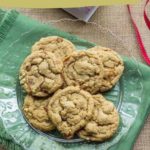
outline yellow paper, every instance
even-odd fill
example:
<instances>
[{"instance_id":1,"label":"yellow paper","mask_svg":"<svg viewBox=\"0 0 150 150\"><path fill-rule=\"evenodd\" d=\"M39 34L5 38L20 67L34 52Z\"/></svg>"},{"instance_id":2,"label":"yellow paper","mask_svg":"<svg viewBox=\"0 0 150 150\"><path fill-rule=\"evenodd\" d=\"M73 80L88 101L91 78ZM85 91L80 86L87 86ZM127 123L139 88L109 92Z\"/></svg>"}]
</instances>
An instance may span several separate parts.
<instances>
[{"instance_id":1,"label":"yellow paper","mask_svg":"<svg viewBox=\"0 0 150 150\"><path fill-rule=\"evenodd\" d=\"M133 4L138 2L140 0L0 0L0 7L13 7L30 8L63 8L76 7L93 6L108 5L129 4Z\"/></svg>"}]
</instances>

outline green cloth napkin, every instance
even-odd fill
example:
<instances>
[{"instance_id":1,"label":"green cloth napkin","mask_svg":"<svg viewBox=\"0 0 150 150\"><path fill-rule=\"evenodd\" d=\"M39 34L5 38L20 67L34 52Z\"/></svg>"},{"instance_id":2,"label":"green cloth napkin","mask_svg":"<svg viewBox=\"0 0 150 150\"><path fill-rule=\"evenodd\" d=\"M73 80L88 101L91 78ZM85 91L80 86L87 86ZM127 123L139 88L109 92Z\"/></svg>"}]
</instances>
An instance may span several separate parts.
<instances>
[{"instance_id":1,"label":"green cloth napkin","mask_svg":"<svg viewBox=\"0 0 150 150\"><path fill-rule=\"evenodd\" d=\"M0 119L0 144L3 145L6 150L22 150L23 148L17 144L15 143L14 142L10 136L11 135L7 134L3 125L1 118ZM15 18L13 17L14 19L9 19L11 20L10 23L7 22L9 22L8 16L9 16L11 15L7 15L11 13L4 10L0 9L0 44L1 42L5 37L7 33L5 32L8 32L10 26L9 26L7 27L8 24L10 25L11 23L12 25L15 20ZM0 45L0 49L1 51L1 47Z\"/></svg>"},{"instance_id":2,"label":"green cloth napkin","mask_svg":"<svg viewBox=\"0 0 150 150\"><path fill-rule=\"evenodd\" d=\"M22 116L20 109L22 104L22 100L17 101L18 93L17 86L18 74L19 68L25 57L30 53L30 49L34 42L38 40L42 37L53 35L61 36L68 39L74 43L78 49L86 49L94 46L95 44L89 42L81 39L76 36L63 32L59 30L52 26L45 25L38 22L20 14L14 10L8 11L0 10L0 143L4 145L6 149L15 150L21 150L21 147L32 150L79 150L107 150L105 149L114 150L128 150L132 149L134 143L149 113L150 107L150 94L149 90L150 82L150 68L143 64L139 63L132 59L124 57L125 69L123 76L116 86L109 92L105 92L105 96L114 103L117 107L119 111L120 115L120 126L118 131L114 137L108 141L101 143L78 143L66 144L55 142L44 136L39 134L29 127Z\"/></svg>"}]
</instances>

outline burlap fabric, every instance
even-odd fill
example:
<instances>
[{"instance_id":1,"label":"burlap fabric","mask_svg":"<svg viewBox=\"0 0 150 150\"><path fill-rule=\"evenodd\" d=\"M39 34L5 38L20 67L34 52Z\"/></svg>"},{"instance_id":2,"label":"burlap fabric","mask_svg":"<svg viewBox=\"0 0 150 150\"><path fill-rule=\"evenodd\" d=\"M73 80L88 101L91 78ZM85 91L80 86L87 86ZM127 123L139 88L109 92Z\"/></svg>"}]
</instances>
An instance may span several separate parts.
<instances>
[{"instance_id":1,"label":"burlap fabric","mask_svg":"<svg viewBox=\"0 0 150 150\"><path fill-rule=\"evenodd\" d=\"M129 46L130 49L132 49L132 55L136 58L142 61L143 61L140 54L140 50L139 49L136 41L135 34L129 15L128 11L126 6L109 6L105 7L99 7L99 8L91 19L90 21L94 22L107 28L108 28L120 38L123 40L124 44ZM74 19L74 17L65 12L61 9L17 9L21 12L33 18L35 18L41 21L41 22L45 22L53 20L58 20L64 18ZM140 28L140 32L142 35L143 41L144 39L145 46L150 56L150 43L149 41L150 37L150 33L146 26L144 22L143 15L143 8L145 1L145 0L144 0L137 5L131 6L132 13L134 18ZM146 122L144 127L141 132L135 144L134 149L135 150L149 150L150 148L150 115ZM78 27L83 30L80 32L79 28L76 27L76 24L71 26L73 33L78 35L84 38L88 36L88 40L95 41L96 36L90 36L89 28L91 32L91 30L89 26L84 23L80 23L79 22ZM147 9L148 14L150 17L150 9ZM121 53L127 53L123 51L122 51ZM2 149L0 145L0 150Z\"/></svg>"}]
</instances>

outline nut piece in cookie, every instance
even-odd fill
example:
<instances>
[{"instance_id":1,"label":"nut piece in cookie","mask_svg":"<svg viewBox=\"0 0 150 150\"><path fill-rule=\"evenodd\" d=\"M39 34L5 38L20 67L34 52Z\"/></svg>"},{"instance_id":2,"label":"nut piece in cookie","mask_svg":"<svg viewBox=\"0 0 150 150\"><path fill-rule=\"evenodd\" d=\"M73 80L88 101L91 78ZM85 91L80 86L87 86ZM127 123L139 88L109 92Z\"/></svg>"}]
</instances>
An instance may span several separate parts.
<instances>
[{"instance_id":1,"label":"nut piece in cookie","mask_svg":"<svg viewBox=\"0 0 150 150\"><path fill-rule=\"evenodd\" d=\"M105 98L101 95L95 95L93 96L94 102L94 110L92 118L86 125L82 130L80 130L78 134L81 138L92 141L102 141L106 140L110 138L114 135L117 130L119 123L119 115L113 103L109 101L105 100Z\"/></svg>"},{"instance_id":2,"label":"nut piece in cookie","mask_svg":"<svg viewBox=\"0 0 150 150\"><path fill-rule=\"evenodd\" d=\"M63 80L61 75L63 66L63 62L58 58L56 58L54 54L49 52L43 51L36 51L38 52L31 53L24 61L21 67L20 72L20 78L19 76L20 82L21 84L26 91L28 93L34 96L43 97L53 93L60 88L63 84Z\"/></svg>"},{"instance_id":3,"label":"nut piece in cookie","mask_svg":"<svg viewBox=\"0 0 150 150\"><path fill-rule=\"evenodd\" d=\"M72 53L74 52L75 48L75 46L68 40L61 37L55 36L50 36L48 37L42 38L32 46L32 52L40 50L51 52L55 54L57 58L58 57L59 57L63 59L68 56Z\"/></svg>"},{"instance_id":4,"label":"nut piece in cookie","mask_svg":"<svg viewBox=\"0 0 150 150\"><path fill-rule=\"evenodd\" d=\"M100 91L103 92L108 90L112 88L117 82L120 78L123 72L124 68L123 60L121 58L116 52L108 48L98 46L94 47L88 50L91 51L95 51L99 57L100 58L101 58L104 68L104 74L103 81L100 87Z\"/></svg>"},{"instance_id":5,"label":"nut piece in cookie","mask_svg":"<svg viewBox=\"0 0 150 150\"><path fill-rule=\"evenodd\" d=\"M47 113L47 106L49 101L48 99L38 98L33 97L29 95L28 94L25 98L23 108L24 113L29 122L36 128L42 131L50 131L54 129L55 127L54 125L50 120Z\"/></svg>"},{"instance_id":6,"label":"nut piece in cookie","mask_svg":"<svg viewBox=\"0 0 150 150\"><path fill-rule=\"evenodd\" d=\"M87 91L82 90L81 91L79 87L76 87L70 86L66 88L58 91L52 96L48 106L48 114L52 121L60 132L62 133L64 137L68 139L72 138L76 131L80 130L83 126L84 127L89 120L92 116L94 101L90 93L86 92Z\"/></svg>"},{"instance_id":7,"label":"nut piece in cookie","mask_svg":"<svg viewBox=\"0 0 150 150\"><path fill-rule=\"evenodd\" d=\"M96 56L96 54L91 52L85 51L82 51L74 53L64 60L63 76L65 81L67 85L74 86L81 86L79 87L93 94L100 90L99 89L99 88L102 83L104 69L100 58Z\"/></svg>"}]
</instances>

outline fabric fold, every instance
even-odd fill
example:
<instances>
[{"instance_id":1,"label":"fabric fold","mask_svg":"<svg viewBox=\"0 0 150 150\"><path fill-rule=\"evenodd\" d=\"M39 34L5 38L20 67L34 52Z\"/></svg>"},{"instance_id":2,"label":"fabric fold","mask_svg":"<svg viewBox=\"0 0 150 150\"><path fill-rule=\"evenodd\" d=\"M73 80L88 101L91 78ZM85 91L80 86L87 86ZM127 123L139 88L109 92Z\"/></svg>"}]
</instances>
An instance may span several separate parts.
<instances>
[{"instance_id":1,"label":"fabric fold","mask_svg":"<svg viewBox=\"0 0 150 150\"><path fill-rule=\"evenodd\" d=\"M4 15L0 22L0 42L2 42L5 38L9 31L13 25L19 13L18 12L14 10L9 10L11 11L7 11ZM5 11L0 10L0 13Z\"/></svg>"}]
</instances>

